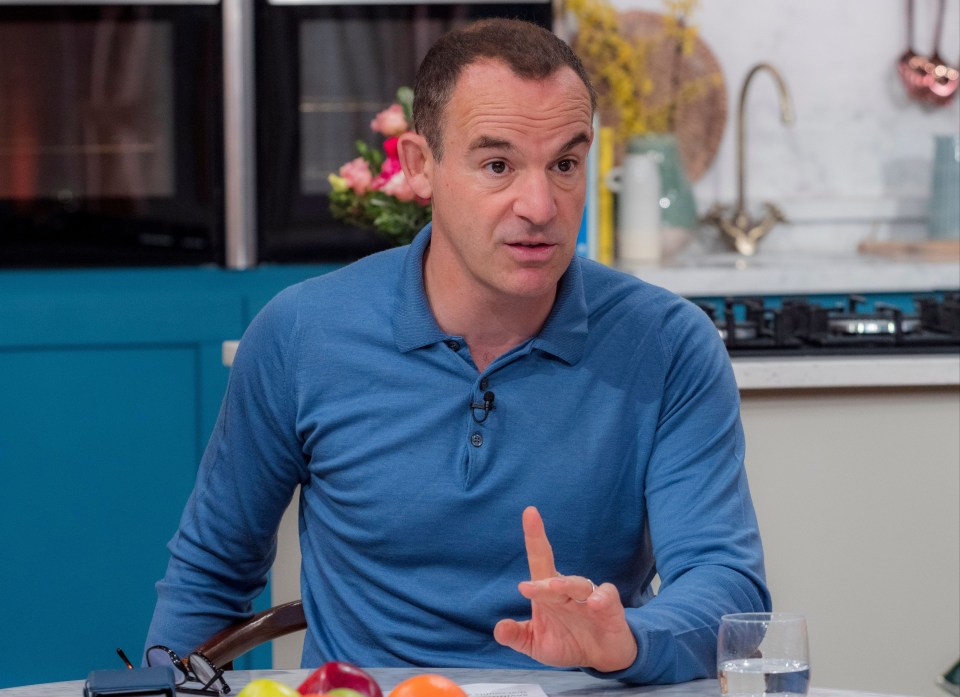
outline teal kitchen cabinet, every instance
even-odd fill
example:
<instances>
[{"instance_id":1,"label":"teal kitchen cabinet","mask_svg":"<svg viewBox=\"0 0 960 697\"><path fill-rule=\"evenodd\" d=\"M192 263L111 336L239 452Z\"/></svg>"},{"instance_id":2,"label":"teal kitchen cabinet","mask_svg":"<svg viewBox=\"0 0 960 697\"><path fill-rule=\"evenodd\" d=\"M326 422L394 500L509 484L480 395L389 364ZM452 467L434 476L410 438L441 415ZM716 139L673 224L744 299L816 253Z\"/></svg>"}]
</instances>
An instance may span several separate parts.
<instances>
[{"instance_id":1,"label":"teal kitchen cabinet","mask_svg":"<svg viewBox=\"0 0 960 697\"><path fill-rule=\"evenodd\" d=\"M264 267L244 273L213 268L12 272L0 273L0 527L5 544L0 575L0 687L82 678L92 669L123 667L114 650L120 646L133 658L140 654L155 600L154 584L165 571L167 545L195 479L198 462L218 412L229 371L221 363L221 341L237 338L261 306L283 287L333 267ZM270 651L265 647L252 653L239 668L270 667ZM258 605L269 606L266 592Z\"/></svg>"}]
</instances>

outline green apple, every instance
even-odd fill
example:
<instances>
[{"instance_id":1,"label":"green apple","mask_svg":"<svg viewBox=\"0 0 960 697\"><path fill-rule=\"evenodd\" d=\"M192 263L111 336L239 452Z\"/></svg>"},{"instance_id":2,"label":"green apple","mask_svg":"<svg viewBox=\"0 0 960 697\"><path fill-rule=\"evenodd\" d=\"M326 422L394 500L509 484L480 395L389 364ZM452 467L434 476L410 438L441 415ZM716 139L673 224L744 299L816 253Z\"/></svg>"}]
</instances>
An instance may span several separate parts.
<instances>
[{"instance_id":1,"label":"green apple","mask_svg":"<svg viewBox=\"0 0 960 697\"><path fill-rule=\"evenodd\" d=\"M301 697L300 693L293 688L271 679L262 678L253 681L246 685L236 697Z\"/></svg>"},{"instance_id":2,"label":"green apple","mask_svg":"<svg viewBox=\"0 0 960 697\"><path fill-rule=\"evenodd\" d=\"M364 694L356 690L349 688L340 687L331 689L324 693L303 693L302 697L367 697Z\"/></svg>"},{"instance_id":3,"label":"green apple","mask_svg":"<svg viewBox=\"0 0 960 697\"><path fill-rule=\"evenodd\" d=\"M343 687L339 687L328 690L326 694L332 697L366 697L364 694L354 689Z\"/></svg>"}]
</instances>

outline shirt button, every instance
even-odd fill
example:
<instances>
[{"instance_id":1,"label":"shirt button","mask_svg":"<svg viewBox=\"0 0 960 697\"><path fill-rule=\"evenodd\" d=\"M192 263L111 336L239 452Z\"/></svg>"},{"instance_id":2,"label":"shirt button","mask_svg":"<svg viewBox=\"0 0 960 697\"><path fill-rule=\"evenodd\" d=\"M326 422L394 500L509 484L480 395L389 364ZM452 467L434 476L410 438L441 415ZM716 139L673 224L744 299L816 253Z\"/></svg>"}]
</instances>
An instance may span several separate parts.
<instances>
[{"instance_id":1,"label":"shirt button","mask_svg":"<svg viewBox=\"0 0 960 697\"><path fill-rule=\"evenodd\" d=\"M489 382L488 378L484 377L486 378L482 378L479 384L479 388L482 390L487 390L488 386L489 386Z\"/></svg>"},{"instance_id":2,"label":"shirt button","mask_svg":"<svg viewBox=\"0 0 960 697\"><path fill-rule=\"evenodd\" d=\"M483 437L481 433L476 432L472 434L470 439L471 443L474 447L478 447L482 446L483 442Z\"/></svg>"},{"instance_id":3,"label":"shirt button","mask_svg":"<svg viewBox=\"0 0 960 697\"><path fill-rule=\"evenodd\" d=\"M459 351L460 347L460 343L454 340L449 340L445 342L448 347L453 351Z\"/></svg>"}]
</instances>

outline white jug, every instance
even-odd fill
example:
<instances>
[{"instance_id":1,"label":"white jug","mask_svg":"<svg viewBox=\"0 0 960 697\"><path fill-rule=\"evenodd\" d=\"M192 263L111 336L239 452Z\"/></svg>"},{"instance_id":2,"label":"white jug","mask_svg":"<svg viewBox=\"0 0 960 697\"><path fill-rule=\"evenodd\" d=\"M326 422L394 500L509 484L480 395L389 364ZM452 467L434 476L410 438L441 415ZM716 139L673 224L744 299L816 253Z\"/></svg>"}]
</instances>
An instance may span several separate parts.
<instances>
[{"instance_id":1,"label":"white jug","mask_svg":"<svg viewBox=\"0 0 960 697\"><path fill-rule=\"evenodd\" d=\"M651 263L659 261L662 255L661 238L661 210L660 206L661 186L659 166L654 152L625 154L622 166L611 168L606 177L606 187L618 194L617 219L616 255L618 259L629 262Z\"/></svg>"}]
</instances>

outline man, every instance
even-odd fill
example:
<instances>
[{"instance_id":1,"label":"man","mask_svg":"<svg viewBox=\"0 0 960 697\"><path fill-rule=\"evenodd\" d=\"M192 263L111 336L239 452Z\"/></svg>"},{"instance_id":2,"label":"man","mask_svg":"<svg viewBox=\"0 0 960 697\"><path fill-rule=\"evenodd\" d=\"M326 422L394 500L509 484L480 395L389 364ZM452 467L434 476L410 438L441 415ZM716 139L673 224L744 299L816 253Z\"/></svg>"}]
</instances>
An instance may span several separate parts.
<instances>
[{"instance_id":1,"label":"man","mask_svg":"<svg viewBox=\"0 0 960 697\"><path fill-rule=\"evenodd\" d=\"M737 391L725 351L712 324L697 307L663 290L573 255L585 194L586 157L592 138L593 93L582 67L568 47L547 31L516 20L486 20L447 35L426 56L415 81L414 132L398 143L406 177L418 196L433 200L433 221L409 247L390 250L284 291L256 318L241 342L225 401L176 537L148 640L185 652L225 625L248 615L273 560L277 524L297 484L301 489L302 596L309 625L302 661L308 667L336 657L367 666L573 667L632 682L674 682L715 674L716 631L721 613L769 609L758 530L745 478ZM658 571L662 586L655 597L649 585Z\"/></svg>"}]
</instances>

